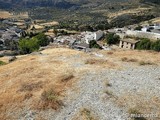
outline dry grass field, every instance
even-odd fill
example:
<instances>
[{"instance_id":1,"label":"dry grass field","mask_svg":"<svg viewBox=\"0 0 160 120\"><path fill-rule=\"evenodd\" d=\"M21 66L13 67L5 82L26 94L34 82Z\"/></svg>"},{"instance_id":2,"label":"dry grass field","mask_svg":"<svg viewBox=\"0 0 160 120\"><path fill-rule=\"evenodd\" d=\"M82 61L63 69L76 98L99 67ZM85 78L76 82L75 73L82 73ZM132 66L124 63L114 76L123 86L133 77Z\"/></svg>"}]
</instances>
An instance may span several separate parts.
<instances>
[{"instance_id":1,"label":"dry grass field","mask_svg":"<svg viewBox=\"0 0 160 120\"><path fill-rule=\"evenodd\" d=\"M5 18L10 18L11 16L12 15L8 12L6 11L0 11L0 18L7 19Z\"/></svg>"},{"instance_id":2,"label":"dry grass field","mask_svg":"<svg viewBox=\"0 0 160 120\"><path fill-rule=\"evenodd\" d=\"M9 18L14 18L21 19L28 18L28 13L26 12L18 14L14 14L10 12L2 10L0 10L0 18L6 19Z\"/></svg>"},{"instance_id":3,"label":"dry grass field","mask_svg":"<svg viewBox=\"0 0 160 120\"><path fill-rule=\"evenodd\" d=\"M27 109L43 111L48 109L52 109L56 111L60 109L65 106L64 102L64 98L66 95L65 91L72 88L79 79L82 75L88 71L99 71L107 69L121 69L127 63L131 64L134 66L140 66L139 62L141 61L155 63L156 67L160 65L160 53L156 52L148 51L133 51L113 50L108 52L106 51L100 51L96 54L102 54L104 57L98 57L92 53L86 53L65 48L56 48L52 49L47 49L41 52L42 54L33 55L17 56L18 59L15 61L2 66L0 66L0 119L3 120L18 119L21 114ZM130 97L126 99L127 95L123 96L118 101L121 105L126 104L129 106L128 104L138 101L143 101L145 97L135 97L139 100L131 101L133 96L127 96ZM91 119L89 120L94 120L94 118L90 118L90 111L84 109L82 113L81 113L86 120ZM141 111L145 109L149 109L152 105L146 102L147 106L141 106L144 108L139 110ZM155 104L159 105L160 101L158 101L158 98L154 98ZM7 57L3 57L5 58L0 58L0 60L7 62ZM36 116L40 117L41 113ZM123 100L130 100L127 102Z\"/></svg>"},{"instance_id":4,"label":"dry grass field","mask_svg":"<svg viewBox=\"0 0 160 120\"><path fill-rule=\"evenodd\" d=\"M148 8L144 7L140 7L136 8L127 10L123 10L116 12L112 13L108 13L107 16L110 18L108 19L113 19L117 17L122 15L129 14L139 15L143 14L148 11L151 10L151 7Z\"/></svg>"}]
</instances>

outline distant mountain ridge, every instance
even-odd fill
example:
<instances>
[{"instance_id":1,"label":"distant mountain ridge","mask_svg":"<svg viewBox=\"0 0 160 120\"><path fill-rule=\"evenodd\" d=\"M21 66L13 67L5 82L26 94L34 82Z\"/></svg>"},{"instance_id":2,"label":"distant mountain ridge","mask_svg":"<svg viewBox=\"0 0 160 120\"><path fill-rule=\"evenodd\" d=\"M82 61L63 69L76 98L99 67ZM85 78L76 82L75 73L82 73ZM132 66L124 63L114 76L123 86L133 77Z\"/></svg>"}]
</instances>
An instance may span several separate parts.
<instances>
[{"instance_id":1,"label":"distant mountain ridge","mask_svg":"<svg viewBox=\"0 0 160 120\"><path fill-rule=\"evenodd\" d=\"M80 6L84 4L94 3L92 4L99 3L99 4L108 3L106 2L111 3L121 2L134 1L132 0L0 0L0 8L14 8L19 7L17 8L21 7L28 8L37 6L42 7L52 7L65 8L63 9L70 8L76 6Z\"/></svg>"},{"instance_id":2,"label":"distant mountain ridge","mask_svg":"<svg viewBox=\"0 0 160 120\"><path fill-rule=\"evenodd\" d=\"M159 4L160 6L160 0L0 0L0 9L10 9L10 8L12 9L23 8L21 9L25 8L42 7L53 7L66 9L74 7L79 7L83 5L90 4L94 4L92 5L99 4L103 4L108 3L108 4L112 3L111 4L119 2L123 3L124 2L132 3L133 1L133 3L139 1L137 2L146 3L150 3Z\"/></svg>"}]
</instances>

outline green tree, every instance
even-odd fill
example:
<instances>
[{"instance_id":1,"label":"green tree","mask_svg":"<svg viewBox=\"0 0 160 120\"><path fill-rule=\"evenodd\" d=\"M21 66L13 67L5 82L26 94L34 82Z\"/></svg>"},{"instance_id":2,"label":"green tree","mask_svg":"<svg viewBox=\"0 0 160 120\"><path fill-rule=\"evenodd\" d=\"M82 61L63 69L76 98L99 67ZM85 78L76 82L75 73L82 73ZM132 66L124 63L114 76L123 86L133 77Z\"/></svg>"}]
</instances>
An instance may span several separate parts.
<instances>
[{"instance_id":1,"label":"green tree","mask_svg":"<svg viewBox=\"0 0 160 120\"><path fill-rule=\"evenodd\" d=\"M120 37L117 35L113 33L109 33L106 37L106 40L107 44L111 45L112 44L116 44L120 41Z\"/></svg>"},{"instance_id":2,"label":"green tree","mask_svg":"<svg viewBox=\"0 0 160 120\"><path fill-rule=\"evenodd\" d=\"M45 37L47 36L42 33L40 33L34 37L33 38L38 40L39 45L42 46L47 46L49 43L49 41L47 37Z\"/></svg>"},{"instance_id":3,"label":"green tree","mask_svg":"<svg viewBox=\"0 0 160 120\"><path fill-rule=\"evenodd\" d=\"M153 48L152 42L148 39L146 38L142 38L144 39L140 39L142 40L138 43L136 48L140 50L150 50L152 45Z\"/></svg>"},{"instance_id":4,"label":"green tree","mask_svg":"<svg viewBox=\"0 0 160 120\"><path fill-rule=\"evenodd\" d=\"M152 43L151 48L153 50L160 52L160 40L155 41L157 42Z\"/></svg>"},{"instance_id":5,"label":"green tree","mask_svg":"<svg viewBox=\"0 0 160 120\"><path fill-rule=\"evenodd\" d=\"M35 38L29 39L24 38L22 39L18 42L19 49L22 54L26 54L30 53L34 51L37 51L38 50L40 46L38 42L38 39Z\"/></svg>"},{"instance_id":6,"label":"green tree","mask_svg":"<svg viewBox=\"0 0 160 120\"><path fill-rule=\"evenodd\" d=\"M95 40L91 40L89 43L89 48L96 48L101 49L100 45L98 44L97 43Z\"/></svg>"}]
</instances>

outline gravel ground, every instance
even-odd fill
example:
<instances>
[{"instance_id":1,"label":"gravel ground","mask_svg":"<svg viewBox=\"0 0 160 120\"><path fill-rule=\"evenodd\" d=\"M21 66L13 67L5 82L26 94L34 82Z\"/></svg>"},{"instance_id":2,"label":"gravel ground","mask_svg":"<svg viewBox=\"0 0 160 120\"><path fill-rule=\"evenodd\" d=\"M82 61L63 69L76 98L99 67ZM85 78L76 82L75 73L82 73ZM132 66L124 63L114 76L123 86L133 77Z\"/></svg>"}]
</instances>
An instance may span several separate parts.
<instances>
[{"instance_id":1,"label":"gravel ground","mask_svg":"<svg viewBox=\"0 0 160 120\"><path fill-rule=\"evenodd\" d=\"M81 110L85 108L90 110L92 114L96 119L101 120L130 120L130 119L127 112L128 108L120 107L115 103L115 100L120 97L124 94L128 93L129 94L135 94L144 91L142 92L146 91L148 96L144 96L150 100L150 96L156 96L160 98L160 93L159 95L160 87L160 79L159 81L160 75L160 67L158 66L136 66L136 67L132 64L124 64L123 69L119 70L115 69L104 69L104 68L99 71L95 70L89 71L79 76L81 76L79 81L75 84L76 91L73 89L69 89L66 96L64 101L66 106L61 110L55 113L49 112L48 111L49 115L45 113L46 119L51 120L74 120ZM70 65L76 69L79 69L84 66L83 62L76 60L81 57L78 54L77 56L73 56L69 58L60 58L60 60L65 60L66 62L71 59L76 61L76 64L71 63ZM111 85L112 86L108 87L104 84L108 80ZM108 92L108 90L112 92L110 96L105 93L106 89ZM158 120L158 117L157 119L154 120Z\"/></svg>"},{"instance_id":2,"label":"gravel ground","mask_svg":"<svg viewBox=\"0 0 160 120\"><path fill-rule=\"evenodd\" d=\"M36 120L39 115L47 120L85 120L81 116L81 112L84 108L90 111L95 120L131 120L128 113L128 110L130 106L130 102L132 102L130 98L128 98L125 106L120 106L118 103L119 100L125 96L122 95L126 95L133 96L142 93L145 95L136 99L140 100L141 98L142 102L144 99L149 100L153 98L151 97L156 97L160 99L160 66L156 65L150 65L140 66L133 63L124 62L120 61L113 61L121 64L121 69L114 69L102 67L102 68L95 65L89 65L85 64L86 58L81 56L81 54L69 56L61 56L52 59L57 60L67 63L69 67L75 70L74 74L78 79L70 89L67 89L66 94L63 101L65 106L60 109L61 110L56 111L51 109L47 110L41 111L32 110L29 106L30 101L26 102L25 109L16 112L10 112L14 117L14 114L18 114L20 120ZM100 56L95 53L95 58L110 59L108 56ZM152 112L160 112L160 106L153 106L154 110L156 110ZM151 120L159 120L160 118L154 118ZM159 101L157 101L156 105L160 105ZM107 81L110 84L106 85ZM85 70L83 72L80 70ZM91 55L94 56L94 54Z\"/></svg>"}]
</instances>

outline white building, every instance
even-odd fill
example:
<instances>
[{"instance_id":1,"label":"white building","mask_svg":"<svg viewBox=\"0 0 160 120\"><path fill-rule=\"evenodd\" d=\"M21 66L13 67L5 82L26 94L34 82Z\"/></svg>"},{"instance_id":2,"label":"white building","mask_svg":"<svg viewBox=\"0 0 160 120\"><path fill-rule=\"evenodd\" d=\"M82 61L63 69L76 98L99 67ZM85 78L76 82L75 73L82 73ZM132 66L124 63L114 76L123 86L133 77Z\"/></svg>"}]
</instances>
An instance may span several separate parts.
<instances>
[{"instance_id":1,"label":"white building","mask_svg":"<svg viewBox=\"0 0 160 120\"><path fill-rule=\"evenodd\" d=\"M104 33L103 31L91 32L87 32L89 31L81 33L82 36L84 36L84 39L87 44L90 44L88 43L92 40L96 40L96 41L103 37Z\"/></svg>"},{"instance_id":2,"label":"white building","mask_svg":"<svg viewBox=\"0 0 160 120\"><path fill-rule=\"evenodd\" d=\"M156 24L152 26L146 26L141 29L141 31L146 32L152 30L160 30L160 25L156 25Z\"/></svg>"}]
</instances>

